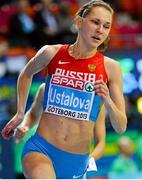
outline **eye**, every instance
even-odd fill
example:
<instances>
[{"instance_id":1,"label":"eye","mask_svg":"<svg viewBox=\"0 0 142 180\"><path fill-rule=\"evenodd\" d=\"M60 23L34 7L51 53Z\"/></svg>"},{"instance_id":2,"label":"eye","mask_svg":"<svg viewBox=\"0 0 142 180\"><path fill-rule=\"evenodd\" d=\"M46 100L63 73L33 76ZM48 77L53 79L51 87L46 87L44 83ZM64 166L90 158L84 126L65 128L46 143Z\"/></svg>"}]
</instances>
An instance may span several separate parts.
<instances>
[{"instance_id":1,"label":"eye","mask_svg":"<svg viewBox=\"0 0 142 180\"><path fill-rule=\"evenodd\" d=\"M101 24L100 23L100 22L95 20L91 20L91 22L97 25Z\"/></svg>"},{"instance_id":2,"label":"eye","mask_svg":"<svg viewBox=\"0 0 142 180\"><path fill-rule=\"evenodd\" d=\"M110 29L111 25L110 23L106 23L102 26L106 29Z\"/></svg>"},{"instance_id":3,"label":"eye","mask_svg":"<svg viewBox=\"0 0 142 180\"><path fill-rule=\"evenodd\" d=\"M105 30L106 29L109 29L111 27L109 26L104 25Z\"/></svg>"}]
</instances>

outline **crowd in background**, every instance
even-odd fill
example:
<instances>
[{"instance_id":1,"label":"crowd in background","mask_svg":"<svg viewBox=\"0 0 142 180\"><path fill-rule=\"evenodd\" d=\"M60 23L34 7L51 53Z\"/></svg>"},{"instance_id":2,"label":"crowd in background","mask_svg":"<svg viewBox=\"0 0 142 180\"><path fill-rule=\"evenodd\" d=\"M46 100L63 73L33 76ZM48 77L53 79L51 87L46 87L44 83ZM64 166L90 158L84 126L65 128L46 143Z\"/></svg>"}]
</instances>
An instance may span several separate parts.
<instances>
[{"instance_id":1,"label":"crowd in background","mask_svg":"<svg viewBox=\"0 0 142 180\"><path fill-rule=\"evenodd\" d=\"M77 33L76 29L73 22L73 18L80 5L88 1L86 0L1 0L0 3L0 64L1 68L0 78L5 70L5 68L1 62L5 60L5 55L9 55L9 56L25 54L26 57L21 57L21 63L17 68L21 69L25 63L26 59L24 58L30 59L36 52L40 48L44 45L49 44L57 44L74 43ZM112 49L130 49L128 48L138 49L142 47L142 0L106 0L106 2L110 3L115 10L113 23L111 32L110 33L110 39L109 48ZM11 59L7 62L12 62L7 65L11 71L11 64L14 63Z\"/></svg>"},{"instance_id":2,"label":"crowd in background","mask_svg":"<svg viewBox=\"0 0 142 180\"><path fill-rule=\"evenodd\" d=\"M0 0L0 79L7 76L8 77L17 76L26 63L28 59L34 55L36 51L44 45L48 44L69 43L73 43L75 40L77 32L74 26L73 21L73 17L76 12L80 6L80 4L87 2L87 0ZM104 0L113 6L115 10L113 26L110 35L110 40L109 49L142 49L142 0ZM135 100L133 97L129 97L127 107L127 114L129 122L133 127L136 125L139 131L140 137L137 144L138 144L134 151L131 147L133 143L132 139L124 138L118 142L118 147L120 155L117 160L113 163L108 176L115 178L119 177L118 174L127 172L128 173L131 171L137 172L138 170L142 170L141 163L142 165L142 153L141 148L142 141L141 137L142 127L142 123L140 123L142 119L136 108ZM136 164L133 160L132 155L134 155L136 151L139 164ZM109 123L107 123L107 127L109 130ZM6 64L3 63L5 60Z\"/></svg>"},{"instance_id":3,"label":"crowd in background","mask_svg":"<svg viewBox=\"0 0 142 180\"><path fill-rule=\"evenodd\" d=\"M46 44L63 43L73 43L76 35L76 31L73 25L73 17L75 13L81 4L87 2L87 0L10 0L4 1L0 1L0 41L4 40L9 42L11 46L31 46L37 49ZM114 21L110 36L111 36L111 42L110 44L111 48L121 48L122 45L128 48L133 48L142 46L142 38L141 34L142 30L142 0L114 0L105 0L109 3L114 7L115 11L114 17Z\"/></svg>"}]
</instances>

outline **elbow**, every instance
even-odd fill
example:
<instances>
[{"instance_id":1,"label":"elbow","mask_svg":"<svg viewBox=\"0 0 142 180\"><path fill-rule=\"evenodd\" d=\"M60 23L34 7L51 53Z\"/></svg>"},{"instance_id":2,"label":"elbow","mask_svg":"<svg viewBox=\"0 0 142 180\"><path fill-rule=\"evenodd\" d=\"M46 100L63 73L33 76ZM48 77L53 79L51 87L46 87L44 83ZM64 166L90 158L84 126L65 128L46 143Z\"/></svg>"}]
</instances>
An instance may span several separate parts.
<instances>
[{"instance_id":1,"label":"elbow","mask_svg":"<svg viewBox=\"0 0 142 180\"><path fill-rule=\"evenodd\" d=\"M120 128L116 130L117 134L121 134L120 135L124 133L125 132L127 128L125 127L121 128Z\"/></svg>"},{"instance_id":2,"label":"elbow","mask_svg":"<svg viewBox=\"0 0 142 180\"><path fill-rule=\"evenodd\" d=\"M118 134L122 134L126 131L127 127L127 117L125 120L125 124L124 122L123 125L116 129L116 131Z\"/></svg>"}]
</instances>

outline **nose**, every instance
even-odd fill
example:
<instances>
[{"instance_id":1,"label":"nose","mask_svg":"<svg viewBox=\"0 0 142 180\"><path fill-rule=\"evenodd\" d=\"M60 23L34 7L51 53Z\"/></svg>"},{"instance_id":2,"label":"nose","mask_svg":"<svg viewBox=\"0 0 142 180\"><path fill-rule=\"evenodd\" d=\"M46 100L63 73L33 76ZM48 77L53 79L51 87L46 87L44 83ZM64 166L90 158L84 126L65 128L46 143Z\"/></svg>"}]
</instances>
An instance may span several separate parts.
<instances>
[{"instance_id":1,"label":"nose","mask_svg":"<svg viewBox=\"0 0 142 180\"><path fill-rule=\"evenodd\" d=\"M97 30L101 35L103 32L103 25L99 25L97 29Z\"/></svg>"}]
</instances>

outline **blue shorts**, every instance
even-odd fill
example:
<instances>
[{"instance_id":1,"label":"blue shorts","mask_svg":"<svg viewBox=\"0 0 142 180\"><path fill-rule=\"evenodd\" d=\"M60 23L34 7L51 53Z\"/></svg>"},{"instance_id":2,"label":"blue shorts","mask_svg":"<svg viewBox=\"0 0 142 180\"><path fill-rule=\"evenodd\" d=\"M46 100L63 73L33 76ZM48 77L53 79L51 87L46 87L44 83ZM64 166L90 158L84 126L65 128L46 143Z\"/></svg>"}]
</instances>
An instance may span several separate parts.
<instances>
[{"instance_id":1,"label":"blue shorts","mask_svg":"<svg viewBox=\"0 0 142 180\"><path fill-rule=\"evenodd\" d=\"M83 154L75 154L61 150L49 143L38 134L37 133L29 139L26 143L23 150L22 157L22 158L27 154L30 152L38 152L48 156L51 160L52 161L56 176L57 179L79 179L83 178L84 174L86 173L89 159L89 153Z\"/></svg>"}]
</instances>

